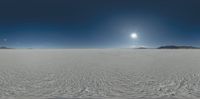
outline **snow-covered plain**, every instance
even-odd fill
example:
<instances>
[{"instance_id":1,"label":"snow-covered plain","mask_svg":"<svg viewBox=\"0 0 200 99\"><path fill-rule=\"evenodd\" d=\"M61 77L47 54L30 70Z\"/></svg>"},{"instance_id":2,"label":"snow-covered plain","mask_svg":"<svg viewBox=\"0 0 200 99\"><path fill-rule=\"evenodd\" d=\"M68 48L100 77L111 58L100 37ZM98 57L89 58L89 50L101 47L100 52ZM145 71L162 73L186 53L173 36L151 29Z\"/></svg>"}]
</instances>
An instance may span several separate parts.
<instances>
[{"instance_id":1,"label":"snow-covered plain","mask_svg":"<svg viewBox=\"0 0 200 99\"><path fill-rule=\"evenodd\" d=\"M76 99L80 98L85 99L153 99L200 99L200 50L175 50L137 49L62 49L46 50L48 49L34 50L25 50L0 50L0 99Z\"/></svg>"}]
</instances>

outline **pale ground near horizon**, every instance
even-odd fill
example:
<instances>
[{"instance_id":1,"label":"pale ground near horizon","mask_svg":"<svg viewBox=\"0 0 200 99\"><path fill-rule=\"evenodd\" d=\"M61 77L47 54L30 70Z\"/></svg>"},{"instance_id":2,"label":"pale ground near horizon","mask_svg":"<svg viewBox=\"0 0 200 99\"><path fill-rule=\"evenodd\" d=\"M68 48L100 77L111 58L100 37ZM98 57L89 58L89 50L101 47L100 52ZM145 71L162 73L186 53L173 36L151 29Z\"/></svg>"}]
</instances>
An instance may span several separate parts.
<instances>
[{"instance_id":1,"label":"pale ground near horizon","mask_svg":"<svg viewBox=\"0 0 200 99\"><path fill-rule=\"evenodd\" d=\"M12 50L0 50L0 99L80 99L78 98L87 99L152 99L200 99L200 50L193 50L189 49L185 50L169 50L147 49L75 49L56 49L52 50L38 49L31 50L25 49L20 49L16 50L10 49Z\"/></svg>"}]
</instances>

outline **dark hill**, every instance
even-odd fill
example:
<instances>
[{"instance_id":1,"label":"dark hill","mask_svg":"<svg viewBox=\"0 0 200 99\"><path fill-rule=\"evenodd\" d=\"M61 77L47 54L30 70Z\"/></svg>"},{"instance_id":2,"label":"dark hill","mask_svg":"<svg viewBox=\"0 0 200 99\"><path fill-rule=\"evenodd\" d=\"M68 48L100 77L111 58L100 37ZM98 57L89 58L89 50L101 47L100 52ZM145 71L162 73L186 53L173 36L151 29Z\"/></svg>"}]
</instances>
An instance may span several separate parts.
<instances>
[{"instance_id":1,"label":"dark hill","mask_svg":"<svg viewBox=\"0 0 200 99\"><path fill-rule=\"evenodd\" d=\"M179 46L173 45L169 45L167 46L162 46L157 48L160 49L199 49L199 47L189 46Z\"/></svg>"},{"instance_id":2,"label":"dark hill","mask_svg":"<svg viewBox=\"0 0 200 99\"><path fill-rule=\"evenodd\" d=\"M6 46L1 46L0 49L12 49L14 48L4 47Z\"/></svg>"}]
</instances>

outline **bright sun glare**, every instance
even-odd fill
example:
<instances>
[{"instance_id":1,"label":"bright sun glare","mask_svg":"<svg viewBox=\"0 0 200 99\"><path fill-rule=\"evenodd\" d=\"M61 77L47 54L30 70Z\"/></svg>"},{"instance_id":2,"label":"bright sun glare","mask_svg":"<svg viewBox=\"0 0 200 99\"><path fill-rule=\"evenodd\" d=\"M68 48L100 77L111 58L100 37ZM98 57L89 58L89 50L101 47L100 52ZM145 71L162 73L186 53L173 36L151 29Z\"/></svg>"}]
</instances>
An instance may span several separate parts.
<instances>
[{"instance_id":1,"label":"bright sun glare","mask_svg":"<svg viewBox=\"0 0 200 99\"><path fill-rule=\"evenodd\" d=\"M131 36L131 38L135 39L139 38L138 37L137 33L132 33Z\"/></svg>"}]
</instances>

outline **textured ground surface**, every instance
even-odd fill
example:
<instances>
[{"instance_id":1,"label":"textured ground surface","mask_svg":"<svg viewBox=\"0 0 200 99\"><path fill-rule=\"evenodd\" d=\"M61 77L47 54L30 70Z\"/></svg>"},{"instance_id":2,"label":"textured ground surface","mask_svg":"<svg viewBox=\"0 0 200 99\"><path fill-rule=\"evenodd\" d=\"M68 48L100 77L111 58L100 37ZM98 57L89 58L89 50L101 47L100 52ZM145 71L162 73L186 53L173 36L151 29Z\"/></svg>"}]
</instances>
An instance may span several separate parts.
<instances>
[{"instance_id":1,"label":"textured ground surface","mask_svg":"<svg viewBox=\"0 0 200 99\"><path fill-rule=\"evenodd\" d=\"M115 49L88 49L76 50L72 49L70 50L0 50L0 99L66 99L77 99L81 98L86 99L90 98L97 99L146 99L196 99L200 98L200 50L152 50Z\"/></svg>"}]
</instances>

